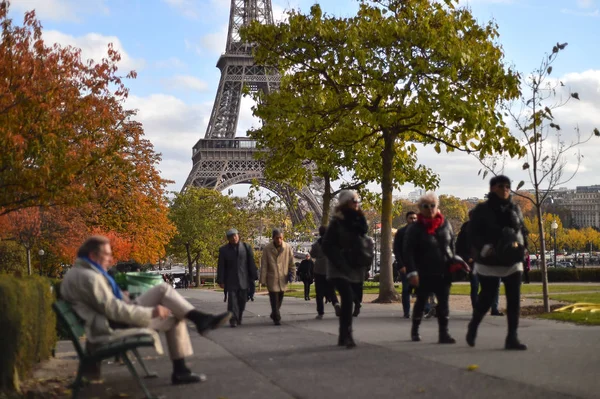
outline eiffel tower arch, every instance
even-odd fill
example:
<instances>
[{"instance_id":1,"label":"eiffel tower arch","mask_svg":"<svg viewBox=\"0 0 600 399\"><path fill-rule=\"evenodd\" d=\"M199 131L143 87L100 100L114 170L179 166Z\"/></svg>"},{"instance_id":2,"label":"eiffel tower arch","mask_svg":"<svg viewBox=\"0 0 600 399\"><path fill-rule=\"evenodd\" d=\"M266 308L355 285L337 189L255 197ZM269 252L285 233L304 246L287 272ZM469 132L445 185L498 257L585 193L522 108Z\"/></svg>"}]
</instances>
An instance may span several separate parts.
<instances>
[{"instance_id":1,"label":"eiffel tower arch","mask_svg":"<svg viewBox=\"0 0 600 399\"><path fill-rule=\"evenodd\" d=\"M237 184L251 183L256 180L261 186L274 192L287 204L293 224L302 221L308 212L312 212L318 224L322 214L320 202L308 186L298 192L285 184L269 181L264 178L264 163L254 158L257 152L256 143L252 138L235 138L243 89L245 87L252 92L261 91L268 93L279 88L280 76L276 68L255 65L251 45L241 40L239 33L241 27L255 21L265 24L273 24L273 17L271 0L231 0L230 14L226 52L220 56L217 65L221 72L221 76L213 107L205 136L194 145L192 152L193 167L184 185L183 190L190 186L209 188L221 191Z\"/></svg>"}]
</instances>

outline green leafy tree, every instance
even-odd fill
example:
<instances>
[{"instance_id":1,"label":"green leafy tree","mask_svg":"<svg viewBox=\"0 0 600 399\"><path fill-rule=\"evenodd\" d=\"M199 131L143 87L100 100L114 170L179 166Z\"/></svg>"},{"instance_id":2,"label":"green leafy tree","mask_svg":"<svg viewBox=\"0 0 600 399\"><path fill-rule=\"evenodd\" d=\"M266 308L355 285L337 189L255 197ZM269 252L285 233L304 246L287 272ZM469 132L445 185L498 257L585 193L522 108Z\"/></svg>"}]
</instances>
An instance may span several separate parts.
<instances>
[{"instance_id":1,"label":"green leafy tree","mask_svg":"<svg viewBox=\"0 0 600 399\"><path fill-rule=\"evenodd\" d=\"M449 222L452 226L454 233L458 234L461 226L468 218L468 213L469 209L466 203L457 197L449 195L439 195L439 206L440 210L444 216Z\"/></svg>"},{"instance_id":2,"label":"green leafy tree","mask_svg":"<svg viewBox=\"0 0 600 399\"><path fill-rule=\"evenodd\" d=\"M169 253L179 259L186 259L190 275L193 275L193 266L195 263L199 269L200 264L216 268L219 247L225 243L225 236L226 230L235 226L243 237L248 234L242 213L235 205L234 201L230 198L210 189L190 187L180 194L176 195L171 204L169 217L177 229L177 233L169 243ZM198 283L199 274L198 272L196 278Z\"/></svg>"},{"instance_id":3,"label":"green leafy tree","mask_svg":"<svg viewBox=\"0 0 600 399\"><path fill-rule=\"evenodd\" d=\"M500 102L518 97L519 76L504 66L502 49L496 44L497 28L493 23L479 25L468 9L456 7L457 1L401 0L362 1L356 16L340 18L324 15L318 5L312 6L308 16L292 10L287 21L271 27L255 23L242 30L243 39L255 45L254 54L257 63L277 67L282 75L280 92L257 96L256 114L262 117L265 129L250 133L259 140L279 141L288 143L300 159L310 159L313 143L323 144L318 135L323 135L339 157L332 160L334 167L352 169L356 181L379 182L381 189L381 273L379 302L388 302L399 299L393 285L391 254L393 205L392 191L408 181L425 188L435 188L439 176L417 162L417 144L432 145L437 152L461 150L477 152L481 157L497 152L507 151L512 155L521 154L522 148L509 133L497 108ZM269 124L277 124L281 129L269 129Z\"/></svg>"}]
</instances>

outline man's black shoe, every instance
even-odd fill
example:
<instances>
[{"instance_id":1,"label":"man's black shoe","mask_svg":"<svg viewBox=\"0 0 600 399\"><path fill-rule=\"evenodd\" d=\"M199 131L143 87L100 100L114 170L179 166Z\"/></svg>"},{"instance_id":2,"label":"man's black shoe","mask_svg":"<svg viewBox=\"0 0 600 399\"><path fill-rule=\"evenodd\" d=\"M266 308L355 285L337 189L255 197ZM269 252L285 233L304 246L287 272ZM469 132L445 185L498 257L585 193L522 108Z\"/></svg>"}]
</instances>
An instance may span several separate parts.
<instances>
[{"instance_id":1,"label":"man's black shoe","mask_svg":"<svg viewBox=\"0 0 600 399\"><path fill-rule=\"evenodd\" d=\"M491 314L491 316L504 316L504 313L500 311L492 311Z\"/></svg>"},{"instance_id":2,"label":"man's black shoe","mask_svg":"<svg viewBox=\"0 0 600 399\"><path fill-rule=\"evenodd\" d=\"M274 320L274 325L278 326L282 324L281 323L279 320Z\"/></svg>"},{"instance_id":3,"label":"man's black shoe","mask_svg":"<svg viewBox=\"0 0 600 399\"><path fill-rule=\"evenodd\" d=\"M201 335L204 334L210 330L213 330L222 326L230 320L232 316L232 312L227 312L217 315L204 315L199 321L195 322L198 331Z\"/></svg>"},{"instance_id":4,"label":"man's black shoe","mask_svg":"<svg viewBox=\"0 0 600 399\"><path fill-rule=\"evenodd\" d=\"M195 383L206 381L206 376L203 374L197 374L190 372L185 373L177 373L179 374L173 373L172 376L172 384L175 385Z\"/></svg>"}]
</instances>

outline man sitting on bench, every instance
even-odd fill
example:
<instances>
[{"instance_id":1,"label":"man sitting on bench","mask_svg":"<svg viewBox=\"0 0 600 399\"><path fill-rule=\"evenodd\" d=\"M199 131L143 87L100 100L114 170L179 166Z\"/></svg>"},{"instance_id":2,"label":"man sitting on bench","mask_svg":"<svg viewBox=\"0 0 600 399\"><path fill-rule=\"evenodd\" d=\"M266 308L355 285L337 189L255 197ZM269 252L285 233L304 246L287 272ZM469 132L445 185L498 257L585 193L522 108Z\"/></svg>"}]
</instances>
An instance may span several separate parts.
<instances>
[{"instance_id":1,"label":"man sitting on bench","mask_svg":"<svg viewBox=\"0 0 600 399\"><path fill-rule=\"evenodd\" d=\"M62 298L71 303L76 313L84 320L89 341L110 335L116 328L145 327L165 332L168 349L173 363L172 384L179 384L201 382L201 377L186 367L185 358L194 354L185 319L192 321L200 334L219 327L226 323L232 317L229 312L214 316L200 312L169 285L165 283L155 286L131 302L127 294L122 292L114 280L107 272L113 265L112 251L109 239L102 236L92 236L79 248L74 266L67 272L61 285Z\"/></svg>"}]
</instances>

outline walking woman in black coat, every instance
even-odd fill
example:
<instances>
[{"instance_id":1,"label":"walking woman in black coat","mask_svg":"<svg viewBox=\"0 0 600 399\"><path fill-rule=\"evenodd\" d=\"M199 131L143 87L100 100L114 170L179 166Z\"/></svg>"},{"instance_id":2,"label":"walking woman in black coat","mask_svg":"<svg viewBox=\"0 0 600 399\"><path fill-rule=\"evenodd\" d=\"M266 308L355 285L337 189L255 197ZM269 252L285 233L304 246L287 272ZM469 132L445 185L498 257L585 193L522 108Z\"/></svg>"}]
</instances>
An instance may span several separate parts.
<instances>
[{"instance_id":1,"label":"walking woman in black coat","mask_svg":"<svg viewBox=\"0 0 600 399\"><path fill-rule=\"evenodd\" d=\"M352 334L353 307L358 299L360 293L354 291L362 289L362 284L364 280L365 268L357 264L352 255L354 248L352 247L359 237L366 236L368 229L367 221L360 207L357 193L351 190L343 190L339 196L339 201L322 243L322 248L329 261L327 265L327 280L332 281L340 295L341 309L338 345L351 348L356 346Z\"/></svg>"},{"instance_id":2,"label":"walking woman in black coat","mask_svg":"<svg viewBox=\"0 0 600 399\"><path fill-rule=\"evenodd\" d=\"M435 293L438 302L437 309L437 317L439 329L439 344L455 344L455 339L450 336L448 331L449 315L449 298L451 283L450 265L454 263L465 263L454 253L454 238L451 226L438 209L439 202L437 196L432 193L427 193L419 199L417 204L419 209L416 222L411 224L406 230L403 248L403 260L407 269L407 277L411 285L415 286L417 298L413 311L411 337L412 341L420 341L419 329L426 301L430 293Z\"/></svg>"}]
</instances>

